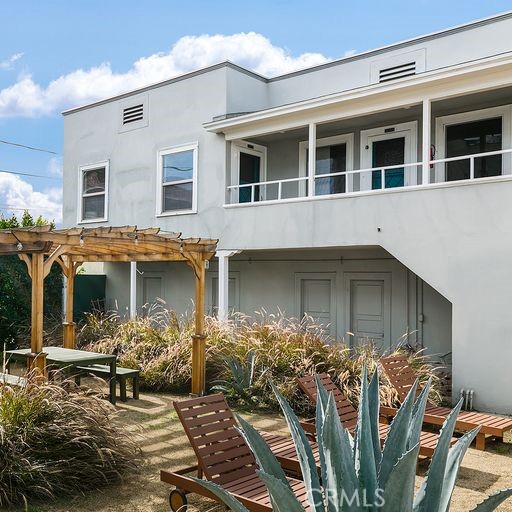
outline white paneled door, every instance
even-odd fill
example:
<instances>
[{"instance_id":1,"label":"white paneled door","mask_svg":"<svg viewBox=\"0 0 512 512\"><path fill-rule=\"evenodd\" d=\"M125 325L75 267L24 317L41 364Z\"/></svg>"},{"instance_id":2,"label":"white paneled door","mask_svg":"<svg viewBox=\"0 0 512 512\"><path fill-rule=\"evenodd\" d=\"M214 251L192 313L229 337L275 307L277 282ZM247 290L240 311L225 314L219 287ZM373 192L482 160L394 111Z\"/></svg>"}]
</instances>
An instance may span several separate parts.
<instances>
[{"instance_id":1,"label":"white paneled door","mask_svg":"<svg viewBox=\"0 0 512 512\"><path fill-rule=\"evenodd\" d=\"M301 279L301 316L307 315L317 324L324 326L324 330L330 334L334 334L336 330L334 319L335 315L332 297L333 293L333 281L330 279Z\"/></svg>"},{"instance_id":2,"label":"white paneled door","mask_svg":"<svg viewBox=\"0 0 512 512\"><path fill-rule=\"evenodd\" d=\"M386 276L381 278L349 278L347 282L348 294L348 311L350 331L353 335L351 344L356 345L370 341L374 341L379 348L387 348L390 343L391 307L390 278Z\"/></svg>"}]
</instances>

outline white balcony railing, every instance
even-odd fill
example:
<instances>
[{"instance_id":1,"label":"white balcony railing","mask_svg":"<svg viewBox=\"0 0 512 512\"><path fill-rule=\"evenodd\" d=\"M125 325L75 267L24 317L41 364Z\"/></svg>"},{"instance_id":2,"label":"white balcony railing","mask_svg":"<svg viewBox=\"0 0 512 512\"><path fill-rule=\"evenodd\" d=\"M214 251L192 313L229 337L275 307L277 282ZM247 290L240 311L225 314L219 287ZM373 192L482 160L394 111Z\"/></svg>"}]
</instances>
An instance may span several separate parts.
<instances>
[{"instance_id":1,"label":"white balcony railing","mask_svg":"<svg viewBox=\"0 0 512 512\"><path fill-rule=\"evenodd\" d=\"M440 183L499 178L505 175L512 175L512 149L503 150L432 160L428 162L428 178L426 183L422 183L423 162L408 163L399 165L378 167L325 174L318 174L313 177L305 176L252 183L231 185L227 187L231 204L294 200L302 198L334 195L338 196L348 195L371 194L379 191L403 189L414 187L431 186Z\"/></svg>"}]
</instances>

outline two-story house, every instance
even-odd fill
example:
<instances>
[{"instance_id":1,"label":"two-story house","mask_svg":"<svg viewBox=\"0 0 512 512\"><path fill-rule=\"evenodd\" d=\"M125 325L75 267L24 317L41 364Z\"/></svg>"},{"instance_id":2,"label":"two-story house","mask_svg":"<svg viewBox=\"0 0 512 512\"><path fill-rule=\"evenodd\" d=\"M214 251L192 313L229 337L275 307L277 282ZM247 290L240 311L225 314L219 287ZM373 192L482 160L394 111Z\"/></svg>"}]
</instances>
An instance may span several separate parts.
<instances>
[{"instance_id":1,"label":"two-story house","mask_svg":"<svg viewBox=\"0 0 512 512\"><path fill-rule=\"evenodd\" d=\"M431 354L453 354L454 396L463 388L475 389L475 405L482 409L511 413L512 312L512 13L507 13L270 79L226 62L147 87L65 112L64 189L64 225L137 225L220 240L218 256L208 270L207 307L224 317L232 309L250 315L261 308L299 318L306 314L325 325L325 330L355 345L373 337L384 350L394 346L405 332ZM160 297L178 311L191 310L192 275L178 263L111 264L105 264L108 305L133 309Z\"/></svg>"}]
</instances>

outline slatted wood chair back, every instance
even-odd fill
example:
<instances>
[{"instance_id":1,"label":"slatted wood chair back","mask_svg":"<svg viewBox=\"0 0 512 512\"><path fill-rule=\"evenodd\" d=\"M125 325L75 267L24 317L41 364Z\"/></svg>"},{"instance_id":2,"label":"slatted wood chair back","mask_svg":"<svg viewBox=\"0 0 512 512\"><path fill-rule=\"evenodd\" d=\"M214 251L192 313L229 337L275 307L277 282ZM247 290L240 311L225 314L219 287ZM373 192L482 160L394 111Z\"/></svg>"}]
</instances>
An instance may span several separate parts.
<instances>
[{"instance_id":1,"label":"slatted wood chair back","mask_svg":"<svg viewBox=\"0 0 512 512\"><path fill-rule=\"evenodd\" d=\"M380 358L380 362L386 374L392 385L396 390L399 396L400 401L403 402L415 382L417 377L408 360L407 356L403 354L398 354ZM417 390L416 397L417 398L421 392L421 387L419 386Z\"/></svg>"},{"instance_id":2,"label":"slatted wood chair back","mask_svg":"<svg viewBox=\"0 0 512 512\"><path fill-rule=\"evenodd\" d=\"M317 374L326 391L330 393L332 392L340 419L345 428L350 429L354 428L357 423L357 411L351 403L342 392L327 373L320 374ZM299 386L310 399L315 403L317 399L317 387L315 375L308 375L297 379Z\"/></svg>"},{"instance_id":3,"label":"slatted wood chair back","mask_svg":"<svg viewBox=\"0 0 512 512\"><path fill-rule=\"evenodd\" d=\"M199 467L206 478L220 485L254 474L257 468L255 459L249 447L235 427L237 426L236 420L222 393L187 400L172 402L197 458Z\"/></svg>"}]
</instances>

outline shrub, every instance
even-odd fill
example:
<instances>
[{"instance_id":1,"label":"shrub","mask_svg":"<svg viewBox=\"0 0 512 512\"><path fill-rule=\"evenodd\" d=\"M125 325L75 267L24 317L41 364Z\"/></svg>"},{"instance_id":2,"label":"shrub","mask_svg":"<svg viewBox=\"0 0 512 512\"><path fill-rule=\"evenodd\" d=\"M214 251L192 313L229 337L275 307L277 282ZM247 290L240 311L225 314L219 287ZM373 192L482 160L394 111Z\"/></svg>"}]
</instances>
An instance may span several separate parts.
<instances>
[{"instance_id":1,"label":"shrub","mask_svg":"<svg viewBox=\"0 0 512 512\"><path fill-rule=\"evenodd\" d=\"M207 351L207 382L226 381L223 385L236 384L237 376L232 374L235 365L243 369L250 353L254 353L254 368L250 387L241 394L230 393L231 401L255 404L263 409L277 410L278 405L268 383L273 381L280 391L300 414L311 413L311 405L297 388L296 377L315 372L328 372L351 400L357 405L360 386L359 376L364 365L373 371L380 355L374 345L369 342L352 350L341 340L326 341L322 329L309 320L300 322L280 315L270 315L261 311L254 320L239 314L231 321L218 322L214 317L206 317ZM117 314L89 315L79 334L79 342L90 350L118 354L120 365L140 369L142 388L157 391L183 392L189 390L191 371L191 338L194 323L186 316L180 316L159 307L150 315L132 320L123 320ZM420 380L425 381L433 373L424 356L411 353L412 364L420 372ZM383 403L397 405L397 395L390 383L382 375L380 392ZM435 402L439 400L435 379L430 399Z\"/></svg>"},{"instance_id":2,"label":"shrub","mask_svg":"<svg viewBox=\"0 0 512 512\"><path fill-rule=\"evenodd\" d=\"M27 388L14 388L0 385L0 507L41 499L47 500L66 495L73 495L120 481L124 473L132 472L138 468L139 450L132 438L115 423L115 409L107 402L85 391L75 390L71 393L59 386L31 383Z\"/></svg>"}]
</instances>

